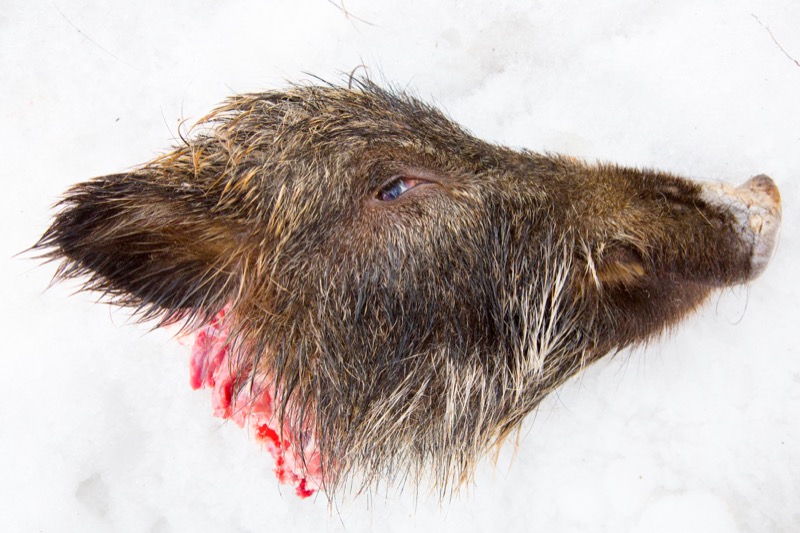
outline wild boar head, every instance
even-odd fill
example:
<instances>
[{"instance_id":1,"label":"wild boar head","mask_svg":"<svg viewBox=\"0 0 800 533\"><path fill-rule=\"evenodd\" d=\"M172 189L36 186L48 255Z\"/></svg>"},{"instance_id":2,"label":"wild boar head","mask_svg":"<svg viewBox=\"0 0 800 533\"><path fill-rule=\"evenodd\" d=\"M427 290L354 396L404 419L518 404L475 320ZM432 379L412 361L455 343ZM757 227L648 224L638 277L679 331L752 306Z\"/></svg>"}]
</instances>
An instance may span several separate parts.
<instances>
[{"instance_id":1,"label":"wild boar head","mask_svg":"<svg viewBox=\"0 0 800 533\"><path fill-rule=\"evenodd\" d=\"M225 309L233 393L268 381L281 428L307 471L310 441L318 452L317 485L331 492L356 472L363 483L430 471L434 482L446 489L469 475L477 459L518 425L549 392L595 359L661 332L698 306L714 289L751 280L763 270L773 250L780 219L780 194L770 178L759 175L738 188L696 183L667 173L584 162L563 156L511 150L476 139L438 111L414 98L364 82L354 89L307 86L235 97L201 121L181 146L131 172L94 179L70 188L53 223L36 247L61 262L59 278L84 277L84 288L103 292L115 303L135 308L145 318L184 322L199 329Z\"/></svg>"}]
</instances>

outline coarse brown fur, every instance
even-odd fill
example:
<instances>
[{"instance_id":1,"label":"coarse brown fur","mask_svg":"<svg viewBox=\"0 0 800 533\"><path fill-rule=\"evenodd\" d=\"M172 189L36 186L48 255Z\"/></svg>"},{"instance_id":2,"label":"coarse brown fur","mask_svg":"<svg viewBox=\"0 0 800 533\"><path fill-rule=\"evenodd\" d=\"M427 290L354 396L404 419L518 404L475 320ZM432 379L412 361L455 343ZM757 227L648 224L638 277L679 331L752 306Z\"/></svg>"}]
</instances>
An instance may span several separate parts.
<instances>
[{"instance_id":1,"label":"coarse brown fur","mask_svg":"<svg viewBox=\"0 0 800 533\"><path fill-rule=\"evenodd\" d=\"M433 482L445 493L470 476L476 461L520 424L542 399L572 375L605 354L648 339L690 312L715 288L749 279L749 251L731 229L733 215L702 200L697 184L666 173L584 162L564 156L512 150L477 140L437 110L409 96L362 81L353 88L297 86L281 91L237 96L199 122L182 145L135 170L78 184L68 191L53 224L35 247L62 261L58 278L85 278L84 288L104 292L114 303L135 308L142 317L202 324L228 304L234 331L232 339L242 387L250 386L246 376L260 369L274 380L280 405L298 446L313 432L323 456L324 487L330 494L355 476L363 486L431 473ZM395 199L382 200L379 193L399 177L417 185Z\"/></svg>"}]
</instances>

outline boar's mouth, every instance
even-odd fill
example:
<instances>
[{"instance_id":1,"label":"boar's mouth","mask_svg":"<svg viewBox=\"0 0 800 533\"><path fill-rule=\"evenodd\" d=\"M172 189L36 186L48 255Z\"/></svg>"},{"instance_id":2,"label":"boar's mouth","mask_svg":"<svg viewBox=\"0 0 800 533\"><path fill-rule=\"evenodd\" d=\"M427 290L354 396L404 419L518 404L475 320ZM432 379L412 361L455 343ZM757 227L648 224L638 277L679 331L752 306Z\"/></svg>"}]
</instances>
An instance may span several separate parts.
<instances>
[{"instance_id":1,"label":"boar's mouth","mask_svg":"<svg viewBox=\"0 0 800 533\"><path fill-rule=\"evenodd\" d=\"M657 214L642 224L631 223L631 215L622 213L614 222L633 237L601 240L602 244L580 254L579 261L587 265L586 274L576 281L580 297L597 300L598 329L605 332L597 345L597 353L615 350L643 341L678 322L706 299L712 290L751 281L762 273L775 250L781 219L781 204L779 191L772 179L764 175L755 176L738 187L718 182L693 182L662 175L656 183L650 182L641 194L645 199L634 214ZM638 226L645 226L638 234Z\"/></svg>"}]
</instances>

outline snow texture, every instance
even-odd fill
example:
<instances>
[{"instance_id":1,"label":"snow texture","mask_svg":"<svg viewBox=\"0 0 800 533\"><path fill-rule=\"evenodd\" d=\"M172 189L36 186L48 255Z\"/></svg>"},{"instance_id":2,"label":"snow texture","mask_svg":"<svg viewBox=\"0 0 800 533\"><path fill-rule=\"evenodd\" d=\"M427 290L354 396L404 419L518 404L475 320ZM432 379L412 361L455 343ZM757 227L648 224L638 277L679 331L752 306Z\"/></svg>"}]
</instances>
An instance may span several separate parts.
<instances>
[{"instance_id":1,"label":"snow texture","mask_svg":"<svg viewBox=\"0 0 800 533\"><path fill-rule=\"evenodd\" d=\"M4 194L0 195L4 348L0 357L0 529L11 532L184 532L347 531L774 532L800 531L800 290L796 271L800 258L800 31L800 3L795 0L616 0L462 1L292 0L209 0L84 2L76 0L5 0L0 16L0 140ZM425 491L390 490L329 505L323 496L302 500L276 482L270 457L240 428L212 417L209 392L189 388L189 350L163 331L152 332L86 294L72 295L75 285L45 289L55 268L13 255L31 245L47 226L52 202L73 182L130 168L153 157L173 142L183 119L197 119L228 95L321 77L332 81L360 66L377 80L389 80L437 104L480 137L509 145L664 169L692 177L740 183L761 172L772 176L782 191L785 216L776 255L762 277L748 286L722 292L673 334L642 349L607 358L561 388L527 422L518 445L501 449L496 465L485 459L469 489L443 505Z\"/></svg>"}]
</instances>

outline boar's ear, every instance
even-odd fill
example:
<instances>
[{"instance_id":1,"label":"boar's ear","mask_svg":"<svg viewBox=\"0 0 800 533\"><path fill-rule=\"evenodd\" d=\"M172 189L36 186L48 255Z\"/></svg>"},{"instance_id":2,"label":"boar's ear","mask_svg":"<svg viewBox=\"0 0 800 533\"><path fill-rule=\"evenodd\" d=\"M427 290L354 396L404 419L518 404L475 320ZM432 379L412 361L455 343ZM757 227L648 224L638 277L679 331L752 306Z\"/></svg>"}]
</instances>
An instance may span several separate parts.
<instances>
[{"instance_id":1,"label":"boar's ear","mask_svg":"<svg viewBox=\"0 0 800 533\"><path fill-rule=\"evenodd\" d=\"M52 260L63 259L55 279L87 277L82 289L101 291L117 304L135 307L144 318L160 317L164 321L188 317L202 319L212 315L225 305L236 292L240 283L246 231L231 218L219 213L207 192L179 180L155 180L146 169L128 174L111 175L76 185L68 191L52 224L33 249L45 251L44 257Z\"/></svg>"}]
</instances>

